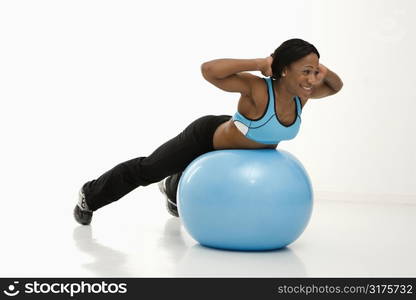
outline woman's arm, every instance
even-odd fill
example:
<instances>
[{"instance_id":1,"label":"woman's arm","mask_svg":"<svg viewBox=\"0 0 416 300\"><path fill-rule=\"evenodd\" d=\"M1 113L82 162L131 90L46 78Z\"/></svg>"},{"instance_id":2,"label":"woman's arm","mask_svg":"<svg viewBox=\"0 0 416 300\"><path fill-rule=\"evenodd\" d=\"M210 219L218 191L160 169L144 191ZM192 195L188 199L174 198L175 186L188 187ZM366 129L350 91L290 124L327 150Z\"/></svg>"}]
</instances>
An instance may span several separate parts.
<instances>
[{"instance_id":1,"label":"woman's arm","mask_svg":"<svg viewBox=\"0 0 416 300\"><path fill-rule=\"evenodd\" d=\"M343 87L343 83L339 76L335 73L323 65L321 63L319 66L320 72L317 77L318 77L318 82L313 86L313 90L310 98L316 99L326 97L334 94L340 91Z\"/></svg>"},{"instance_id":2,"label":"woman's arm","mask_svg":"<svg viewBox=\"0 0 416 300\"><path fill-rule=\"evenodd\" d=\"M243 95L250 96L253 84L253 80L257 80L257 76L244 72L251 71L261 71L264 76L271 76L271 57L266 58L252 59L218 59L206 62L201 65L201 71L205 79L214 85L223 90L230 92L239 92Z\"/></svg>"},{"instance_id":3,"label":"woman's arm","mask_svg":"<svg viewBox=\"0 0 416 300\"><path fill-rule=\"evenodd\" d=\"M265 60L269 59L269 58L260 58L256 59L218 59L206 62L202 64L201 69L204 74L214 77L218 79L222 79L234 74L246 71L260 71L265 72L269 71L267 75L263 74L263 75L268 76L272 75L271 69L271 60L270 64ZM270 57L270 60L273 59Z\"/></svg>"}]
</instances>

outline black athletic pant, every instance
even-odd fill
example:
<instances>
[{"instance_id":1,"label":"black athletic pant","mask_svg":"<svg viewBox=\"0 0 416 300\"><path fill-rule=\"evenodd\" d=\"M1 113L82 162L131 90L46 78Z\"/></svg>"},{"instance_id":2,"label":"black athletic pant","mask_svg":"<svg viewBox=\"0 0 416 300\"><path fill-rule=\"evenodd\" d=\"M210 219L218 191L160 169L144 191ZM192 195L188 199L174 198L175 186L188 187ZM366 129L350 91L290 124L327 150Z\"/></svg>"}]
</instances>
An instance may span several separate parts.
<instances>
[{"instance_id":1,"label":"black athletic pant","mask_svg":"<svg viewBox=\"0 0 416 300\"><path fill-rule=\"evenodd\" d=\"M150 156L144 157L138 157L119 164L94 180L86 182L83 186L83 190L85 194L86 201L90 209L94 211L106 205L119 199L133 190L140 186L145 186L159 181L169 176L173 176L167 179L167 196L176 203L176 191L181 172L196 158L203 154L214 150L213 145L213 136L216 129L220 124L229 120L232 116L224 115L216 116L212 115L208 115L195 120L178 135L155 150Z\"/></svg>"}]
</instances>

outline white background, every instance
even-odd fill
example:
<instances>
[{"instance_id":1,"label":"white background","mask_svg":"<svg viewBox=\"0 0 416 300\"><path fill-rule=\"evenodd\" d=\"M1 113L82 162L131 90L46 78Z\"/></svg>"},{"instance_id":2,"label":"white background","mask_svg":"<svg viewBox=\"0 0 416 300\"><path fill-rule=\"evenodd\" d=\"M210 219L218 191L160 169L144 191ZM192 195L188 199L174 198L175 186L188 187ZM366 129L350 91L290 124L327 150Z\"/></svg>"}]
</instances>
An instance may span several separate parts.
<instances>
[{"instance_id":1,"label":"white background","mask_svg":"<svg viewBox=\"0 0 416 300\"><path fill-rule=\"evenodd\" d=\"M23 187L39 192L47 188L73 184L73 189L122 161L149 154L159 145L175 135L194 119L205 114L234 114L239 95L224 92L206 82L200 74L200 65L205 61L218 58L254 58L267 56L286 39L298 37L313 43L321 53L321 62L337 73L344 81L344 89L334 96L310 101L304 110L301 132L295 140L281 143L280 147L294 153L309 171L316 191L377 194L416 195L416 145L412 117L416 107L415 76L416 63L412 57L416 50L416 38L410 29L416 26L412 17L416 4L412 1L316 1L307 1L130 1L2 1L0 9L0 85L2 144L1 156L3 193L14 199Z\"/></svg>"},{"instance_id":2,"label":"white background","mask_svg":"<svg viewBox=\"0 0 416 300\"><path fill-rule=\"evenodd\" d=\"M0 171L2 208L1 233L13 245L19 238L32 244L39 244L39 235L29 231L36 223L43 225L35 231L50 230L43 236L45 244L58 233L50 231L51 224L58 232L60 224L74 225L71 214L79 189L84 182L95 178L122 161L149 154L159 145L177 134L191 121L205 114L234 114L239 95L222 91L206 82L200 74L200 65L206 61L218 58L255 58L267 56L284 41L290 38L302 38L314 44L321 54L321 62L339 75L345 83L342 92L328 98L311 100L303 110L301 131L295 140L280 143L279 147L291 152L302 161L312 180L317 197L344 199L416 203L416 151L414 113L416 109L415 72L416 37L414 33L416 2L409 0L333 1L329 0L299 1L219 1L104 1L0 1L0 117L1 139ZM114 204L110 210L126 211L147 192L142 188L133 201ZM2 249L5 258L25 252L18 246ZM142 208L150 203L143 201Z\"/></svg>"}]
</instances>

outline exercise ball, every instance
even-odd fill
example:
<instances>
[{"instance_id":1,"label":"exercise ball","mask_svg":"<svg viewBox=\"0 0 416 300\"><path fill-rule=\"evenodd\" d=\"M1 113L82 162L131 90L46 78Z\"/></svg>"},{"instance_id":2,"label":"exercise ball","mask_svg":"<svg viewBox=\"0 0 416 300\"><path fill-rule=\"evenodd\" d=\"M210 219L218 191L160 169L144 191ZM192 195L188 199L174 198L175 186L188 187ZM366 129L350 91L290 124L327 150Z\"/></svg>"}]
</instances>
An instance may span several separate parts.
<instances>
[{"instance_id":1,"label":"exercise ball","mask_svg":"<svg viewBox=\"0 0 416 300\"><path fill-rule=\"evenodd\" d=\"M297 239L306 227L311 215L313 203L313 195L311 183L306 171L300 161L287 151L271 149L258 149L254 150L216 150L200 156L190 163L184 171L180 179L177 192L178 209L183 225L189 234L202 245L215 248L234 250L251 251L270 250L285 247Z\"/></svg>"}]
</instances>

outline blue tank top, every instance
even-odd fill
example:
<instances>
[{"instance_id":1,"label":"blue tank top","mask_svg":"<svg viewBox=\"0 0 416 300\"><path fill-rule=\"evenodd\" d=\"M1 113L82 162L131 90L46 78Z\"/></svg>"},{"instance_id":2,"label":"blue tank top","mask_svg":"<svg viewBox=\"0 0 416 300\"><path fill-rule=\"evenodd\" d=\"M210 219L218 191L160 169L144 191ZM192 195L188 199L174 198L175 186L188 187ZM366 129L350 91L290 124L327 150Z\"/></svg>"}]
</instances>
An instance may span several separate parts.
<instances>
[{"instance_id":1,"label":"blue tank top","mask_svg":"<svg viewBox=\"0 0 416 300\"><path fill-rule=\"evenodd\" d=\"M301 121L301 111L302 113L301 103L299 97L293 97L296 105L297 116L292 124L288 125L282 124L278 118L275 108L276 107L275 98L272 80L271 78L263 78L267 84L268 96L268 102L266 110L260 118L254 120L246 117L237 111L233 117L234 124L246 137L254 141L265 144L278 144L280 141L293 139L297 134L299 130Z\"/></svg>"}]
</instances>

